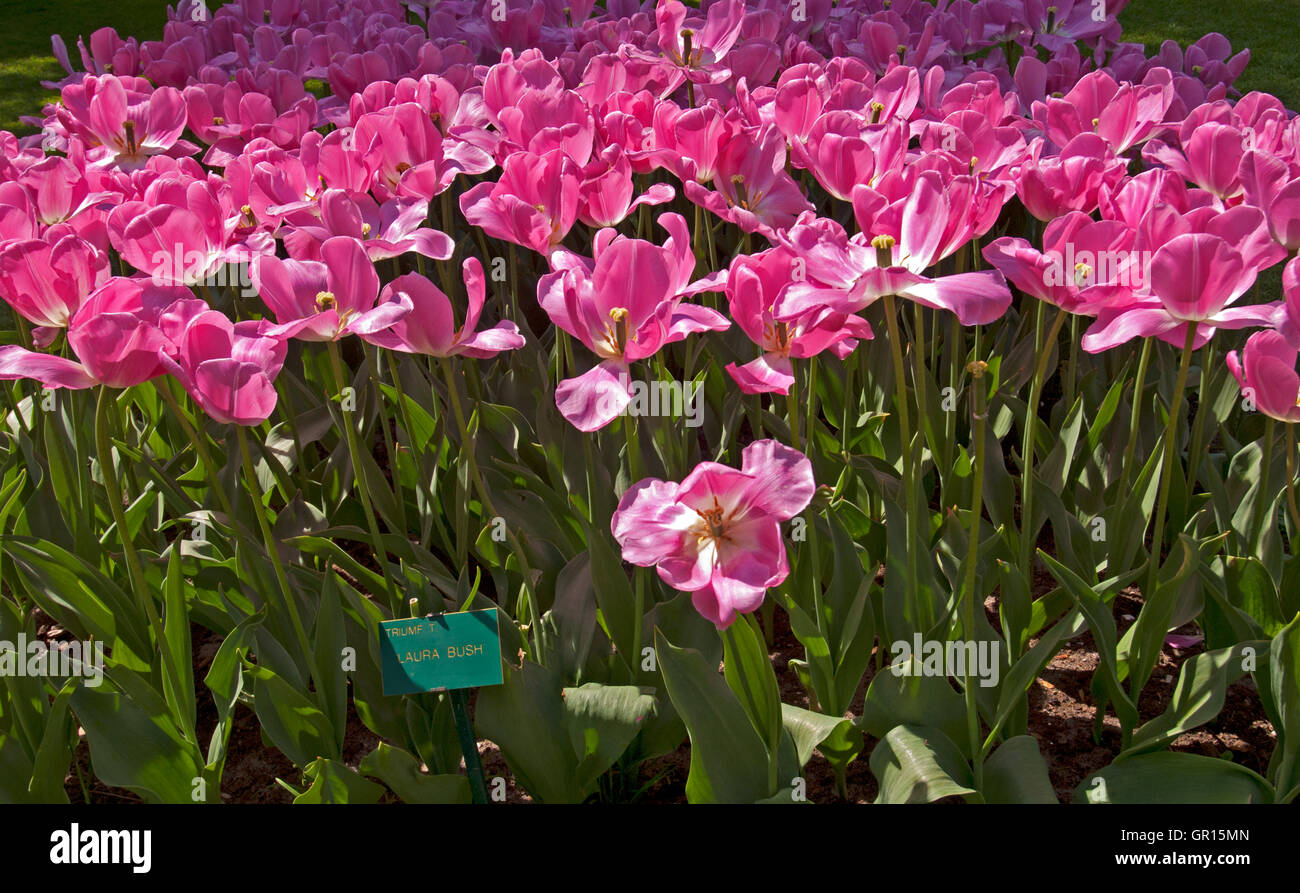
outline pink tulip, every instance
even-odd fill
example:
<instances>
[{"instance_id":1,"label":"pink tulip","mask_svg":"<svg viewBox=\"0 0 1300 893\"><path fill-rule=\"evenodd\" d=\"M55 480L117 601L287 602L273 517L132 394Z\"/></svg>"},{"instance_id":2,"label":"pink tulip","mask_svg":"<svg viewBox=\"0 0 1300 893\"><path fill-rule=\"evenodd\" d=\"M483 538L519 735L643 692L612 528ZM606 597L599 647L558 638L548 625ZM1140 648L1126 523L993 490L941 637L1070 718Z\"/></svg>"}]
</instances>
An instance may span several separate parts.
<instances>
[{"instance_id":1,"label":"pink tulip","mask_svg":"<svg viewBox=\"0 0 1300 893\"><path fill-rule=\"evenodd\" d=\"M1206 121L1195 128L1184 141L1181 149L1166 145L1162 140L1153 140L1143 149L1143 158L1149 162L1162 164L1226 202L1237 198L1242 193L1242 184L1239 172L1245 152L1247 139L1246 131L1234 124Z\"/></svg>"},{"instance_id":2,"label":"pink tulip","mask_svg":"<svg viewBox=\"0 0 1300 893\"><path fill-rule=\"evenodd\" d=\"M288 345L283 339L267 335L270 324L262 320L234 323L222 313L208 309L204 302L195 300L175 303L162 318L161 325L174 347L175 357L167 349L159 352L159 362L180 381L190 395L209 416L218 422L248 426L262 424L276 408L277 394L273 382L283 365Z\"/></svg>"},{"instance_id":3,"label":"pink tulip","mask_svg":"<svg viewBox=\"0 0 1300 893\"><path fill-rule=\"evenodd\" d=\"M1167 85L1138 86L1131 83L1119 84L1105 71L1095 71L1085 75L1063 98L1048 97L1044 103L1034 103L1034 119L1056 145L1064 146L1081 133L1096 133L1105 139L1114 153L1119 154L1148 140L1162 124L1173 97L1173 90Z\"/></svg>"},{"instance_id":4,"label":"pink tulip","mask_svg":"<svg viewBox=\"0 0 1300 893\"><path fill-rule=\"evenodd\" d=\"M779 236L781 244L806 261L806 280L792 283L776 311L781 318L789 318L814 306L828 306L843 313L856 313L887 294L897 295L931 308L953 311L962 325L987 324L1003 316L1012 299L1003 275L996 271L982 271L932 278L923 275L936 247L933 234L944 235L925 211L931 206L928 200L913 204L905 216L906 250L887 234L871 241L862 232L850 239L838 224L828 219L810 217Z\"/></svg>"},{"instance_id":5,"label":"pink tulip","mask_svg":"<svg viewBox=\"0 0 1300 893\"><path fill-rule=\"evenodd\" d=\"M1272 418L1289 423L1300 422L1300 376L1296 370L1298 351L1283 335L1276 331L1264 330L1250 336L1239 358L1235 350L1226 355L1226 364L1246 396L1253 400L1256 408Z\"/></svg>"},{"instance_id":6,"label":"pink tulip","mask_svg":"<svg viewBox=\"0 0 1300 893\"><path fill-rule=\"evenodd\" d=\"M726 291L732 317L749 338L764 351L760 357L744 365L728 364L725 369L744 393L787 393L795 381L791 359L810 357L829 349L842 359L852 352L859 340L872 338L871 328L862 318L823 307L812 307L792 319L777 319L772 308L779 304L783 291L795 277L799 259L783 248L775 248L752 257L740 255L732 264L728 273Z\"/></svg>"},{"instance_id":7,"label":"pink tulip","mask_svg":"<svg viewBox=\"0 0 1300 893\"><path fill-rule=\"evenodd\" d=\"M392 350L442 357L461 355L476 358L488 358L499 352L524 347L525 341L514 322L504 321L485 331L476 331L486 296L485 280L482 266L476 258L468 258L463 265L463 276L469 300L464 323L456 328L451 300L429 280L416 272L400 276L385 286L379 300L379 307L389 304L411 307L410 312L387 328L373 331L362 336L367 342Z\"/></svg>"},{"instance_id":8,"label":"pink tulip","mask_svg":"<svg viewBox=\"0 0 1300 893\"><path fill-rule=\"evenodd\" d=\"M614 226L624 220L637 207L643 205L660 205L672 200L676 192L669 184L653 184L644 193L634 198L634 185L632 177L632 166L621 147L613 144L583 169L583 181L580 187L580 201L577 214L582 223L598 228Z\"/></svg>"},{"instance_id":9,"label":"pink tulip","mask_svg":"<svg viewBox=\"0 0 1300 893\"><path fill-rule=\"evenodd\" d=\"M1293 160L1289 163L1278 156L1251 149L1242 158L1238 173L1247 201L1261 209L1267 218L1270 231L1274 239L1289 252L1300 251L1300 161Z\"/></svg>"},{"instance_id":10,"label":"pink tulip","mask_svg":"<svg viewBox=\"0 0 1300 893\"><path fill-rule=\"evenodd\" d=\"M751 613L761 605L767 589L784 581L789 570L779 524L806 509L816 489L812 467L806 456L773 440L759 440L744 448L740 470L712 462L701 462L680 484L647 477L627 490L611 520L612 532L621 546L623 559L638 566L655 566L661 578L676 590L691 592L695 608L721 630L729 626L739 613Z\"/></svg>"},{"instance_id":11,"label":"pink tulip","mask_svg":"<svg viewBox=\"0 0 1300 893\"><path fill-rule=\"evenodd\" d=\"M453 255L454 247L450 237L438 230L423 226L428 213L428 201L418 198L392 198L381 205L367 195L351 196L343 190L331 189L322 193L319 202L320 224L293 227L283 238L292 258L303 260L320 260L320 245L332 236L346 236L359 240L372 261L394 258L410 251L435 260L445 260Z\"/></svg>"},{"instance_id":12,"label":"pink tulip","mask_svg":"<svg viewBox=\"0 0 1300 893\"><path fill-rule=\"evenodd\" d=\"M559 245L576 220L579 200L581 170L565 153L557 149L540 156L519 152L506 159L502 167L502 176L497 183L479 183L460 197L460 207L469 223L482 228L487 235L521 245L546 255Z\"/></svg>"},{"instance_id":13,"label":"pink tulip","mask_svg":"<svg viewBox=\"0 0 1300 893\"><path fill-rule=\"evenodd\" d=\"M580 430L590 432L611 423L631 402L629 363L652 356L665 344L681 340L691 333L725 330L730 322L709 308L681 303L685 296L719 288L722 276L691 282L695 262L686 222L679 214L662 214L658 221L671 235L663 247L615 234L611 229L601 230L594 239L594 259L582 258L561 249L551 257L553 272L542 277L538 284L538 301L555 324L575 337L601 360L585 374L561 382L556 390L556 402L563 416Z\"/></svg>"},{"instance_id":14,"label":"pink tulip","mask_svg":"<svg viewBox=\"0 0 1300 893\"><path fill-rule=\"evenodd\" d=\"M896 120L879 124L869 124L864 116L847 111L831 111L819 117L809 130L806 142L798 139L791 145L792 160L797 166L809 170L821 185L833 196L844 201L849 201L854 186L861 183L872 184L885 172L902 165L909 137L906 123Z\"/></svg>"},{"instance_id":15,"label":"pink tulip","mask_svg":"<svg viewBox=\"0 0 1300 893\"><path fill-rule=\"evenodd\" d=\"M1217 327L1232 329L1271 324L1276 317L1279 305L1229 307L1254 284L1257 273L1238 249L1226 239L1210 233L1198 232L1178 235L1157 251L1152 259L1149 284L1131 305L1103 310L1082 339L1082 348L1091 353L1103 351L1137 337L1155 337L1180 347L1184 346L1188 324L1196 327L1193 347L1200 347L1211 338Z\"/></svg>"},{"instance_id":16,"label":"pink tulip","mask_svg":"<svg viewBox=\"0 0 1300 893\"><path fill-rule=\"evenodd\" d=\"M982 256L1023 292L1074 314L1093 315L1102 306L1131 302L1133 292L1145 285L1141 255L1134 248L1134 233L1122 223L1110 220L1094 221L1089 215L1075 211L1053 220L1043 232L1043 252L1036 251L1026 239L1005 236L984 247Z\"/></svg>"},{"instance_id":17,"label":"pink tulip","mask_svg":"<svg viewBox=\"0 0 1300 893\"><path fill-rule=\"evenodd\" d=\"M709 6L706 19L695 16L688 17L690 10L677 0L659 0L656 11L658 46L665 59L680 70L681 79L688 78L697 83L719 83L731 74L720 63L738 40L745 16L745 4L737 0L719 0Z\"/></svg>"},{"instance_id":18,"label":"pink tulip","mask_svg":"<svg viewBox=\"0 0 1300 893\"><path fill-rule=\"evenodd\" d=\"M732 139L718 159L713 191L692 180L685 180L683 190L690 200L748 232L757 232L771 239L777 231L792 226L801 213L812 210L812 206L785 169L785 143L775 125L769 124L760 129L743 132Z\"/></svg>"},{"instance_id":19,"label":"pink tulip","mask_svg":"<svg viewBox=\"0 0 1300 893\"><path fill-rule=\"evenodd\" d=\"M1125 175L1126 163L1117 157L1103 138L1093 133L1083 133L1070 140L1057 157L1042 157L1043 142L1036 140L1030 145L1030 156L1021 169L1016 191L1028 211L1039 220L1048 221L1069 211L1075 210L1089 213L1097 207L1099 191L1104 187L1115 188Z\"/></svg>"},{"instance_id":20,"label":"pink tulip","mask_svg":"<svg viewBox=\"0 0 1300 893\"><path fill-rule=\"evenodd\" d=\"M113 75L88 77L80 85L64 87L64 99L70 110L76 106L68 101L73 93L84 89L89 97L84 109L85 117L79 122L107 151L103 162L114 164L125 170L137 169L145 164L149 157L157 154L190 155L197 153L197 147L179 138L186 127L186 104L180 92L172 87L153 88L142 79L127 79L133 88L129 94L123 80Z\"/></svg>"},{"instance_id":21,"label":"pink tulip","mask_svg":"<svg viewBox=\"0 0 1300 893\"><path fill-rule=\"evenodd\" d=\"M361 242L353 238L338 236L326 240L320 247L321 261L284 260L271 255L260 256L251 264L251 279L278 325L264 333L273 337L296 338L311 341L335 341L349 334L368 335L388 328L411 312L411 303L399 299L376 305L380 289L379 277Z\"/></svg>"},{"instance_id":22,"label":"pink tulip","mask_svg":"<svg viewBox=\"0 0 1300 893\"><path fill-rule=\"evenodd\" d=\"M68 234L52 244L40 239L11 242L0 248L0 297L18 313L38 327L32 332L37 346L48 346L61 329L65 328L85 298L109 278L108 256L74 234Z\"/></svg>"},{"instance_id":23,"label":"pink tulip","mask_svg":"<svg viewBox=\"0 0 1300 893\"><path fill-rule=\"evenodd\" d=\"M140 201L127 201L110 212L108 220L109 237L113 246L132 267L162 282L190 285L202 282L228 263L237 263L249 259L249 255L273 250L269 238L265 233L252 240L236 241L235 232L241 217L224 203L218 186L212 181L191 181L182 177L172 176L156 179L145 191Z\"/></svg>"},{"instance_id":24,"label":"pink tulip","mask_svg":"<svg viewBox=\"0 0 1300 893\"><path fill-rule=\"evenodd\" d=\"M193 293L185 287L153 285L148 279L111 278L85 299L71 319L68 329L68 341L78 360L27 351L15 345L0 347L0 380L35 379L48 388L84 389L98 384L114 388L125 388L140 384L166 372L159 358L160 351L174 351L175 347L160 328L160 321L165 311L178 301L195 299Z\"/></svg>"}]
</instances>

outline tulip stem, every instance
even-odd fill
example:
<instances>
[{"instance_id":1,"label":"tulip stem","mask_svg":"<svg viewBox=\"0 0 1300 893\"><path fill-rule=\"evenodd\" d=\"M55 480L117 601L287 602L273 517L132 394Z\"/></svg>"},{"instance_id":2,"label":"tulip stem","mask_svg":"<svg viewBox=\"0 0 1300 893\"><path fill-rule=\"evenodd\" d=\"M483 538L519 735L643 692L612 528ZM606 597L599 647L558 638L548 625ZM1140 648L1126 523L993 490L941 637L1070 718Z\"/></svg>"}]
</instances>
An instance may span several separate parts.
<instances>
[{"instance_id":1,"label":"tulip stem","mask_svg":"<svg viewBox=\"0 0 1300 893\"><path fill-rule=\"evenodd\" d=\"M801 450L799 432L799 409L796 391L797 385L797 377L796 382L791 384L786 393L787 418L790 431L791 445L797 450Z\"/></svg>"},{"instance_id":2,"label":"tulip stem","mask_svg":"<svg viewBox=\"0 0 1300 893\"><path fill-rule=\"evenodd\" d=\"M1022 445L1021 518L1021 573L1031 592L1035 539L1033 516L1034 492L1033 472L1038 409L1047 372L1047 366L1067 314L1064 310L1058 309L1046 337L1040 344L1034 374L1031 381L1029 399L1026 405Z\"/></svg>"},{"instance_id":3,"label":"tulip stem","mask_svg":"<svg viewBox=\"0 0 1300 893\"><path fill-rule=\"evenodd\" d=\"M310 645L286 571L279 555L278 544L266 518L262 492L256 473L244 426L236 424L235 428L240 451L245 484L249 494L266 550L280 588L294 633L312 676L319 684L323 678L316 668L314 652Z\"/></svg>"},{"instance_id":4,"label":"tulip stem","mask_svg":"<svg viewBox=\"0 0 1300 893\"><path fill-rule=\"evenodd\" d=\"M1296 452L1295 429L1294 423L1287 423L1287 491L1288 509L1294 530L1300 533L1300 511L1297 507L1297 502L1295 490L1295 458ZM1296 550L1293 542L1291 549L1294 554Z\"/></svg>"},{"instance_id":5,"label":"tulip stem","mask_svg":"<svg viewBox=\"0 0 1300 893\"><path fill-rule=\"evenodd\" d=\"M461 457L466 463L472 485L478 493L483 512L490 518L497 518L498 514L483 480L475 457L474 438L471 434L461 405L451 361L445 357L439 357L453 413L461 436ZM505 534L519 564L523 579L523 603L516 612L518 622L531 622L541 619L532 615L535 610L531 569L524 549L514 533L507 524ZM534 631L540 628L540 623L534 623ZM525 637L524 644L528 650L528 641Z\"/></svg>"},{"instance_id":6,"label":"tulip stem","mask_svg":"<svg viewBox=\"0 0 1300 893\"><path fill-rule=\"evenodd\" d=\"M898 328L896 303L893 293L884 296L887 332L891 348L899 417L900 438L902 447L904 511L907 537L905 589L908 603L919 612L916 618L922 623L926 633L930 630L932 612L928 594L924 605L920 604L919 589L916 570L920 536L917 527L918 518L915 509L915 473L912 449L912 439L906 382L902 352L902 341Z\"/></svg>"},{"instance_id":7,"label":"tulip stem","mask_svg":"<svg viewBox=\"0 0 1300 893\"><path fill-rule=\"evenodd\" d=\"M972 380L972 437L975 460L969 529L969 536L963 602L963 634L969 642L975 639L976 583L980 536L980 522L983 510L982 493L985 459L985 429L987 414L985 403L985 385L982 379L987 367L978 357L978 353L968 367ZM983 795L983 760L981 748L979 711L975 696L975 671L968 661L965 683L965 699L969 738L973 758L974 788Z\"/></svg>"},{"instance_id":8,"label":"tulip stem","mask_svg":"<svg viewBox=\"0 0 1300 893\"><path fill-rule=\"evenodd\" d=\"M1263 461L1261 465L1261 474L1254 507L1254 521L1252 529L1255 538L1250 549L1258 556L1262 556L1264 541L1267 531L1265 515L1267 512L1270 522L1275 522L1277 516L1267 509L1274 504L1268 487L1274 445L1276 420L1270 416L1266 416L1263 450Z\"/></svg>"},{"instance_id":9,"label":"tulip stem","mask_svg":"<svg viewBox=\"0 0 1300 893\"><path fill-rule=\"evenodd\" d=\"M1175 388L1172 398L1166 430L1158 498L1152 533L1152 542L1146 587L1142 591L1143 598L1149 599L1154 597L1158 576L1164 536L1165 516L1168 504L1170 482L1172 475L1172 467L1177 455L1176 442L1177 427L1192 356L1194 352L1193 347L1198 327L1196 323L1187 323L1187 333L1181 356Z\"/></svg>"},{"instance_id":10,"label":"tulip stem","mask_svg":"<svg viewBox=\"0 0 1300 893\"><path fill-rule=\"evenodd\" d=\"M114 399L108 387L100 385L95 418L96 445L102 477L112 519L117 530L132 591L144 612L162 656L163 667L177 696L184 696L185 692L181 682L181 677L167 642L163 625L156 609L146 576L131 538L124 508L124 496L114 462L108 419L109 406ZM196 737L185 710L173 709L188 740L195 741Z\"/></svg>"},{"instance_id":11,"label":"tulip stem","mask_svg":"<svg viewBox=\"0 0 1300 893\"><path fill-rule=\"evenodd\" d=\"M1145 383L1153 348L1153 340L1147 337L1143 342L1135 377L1134 390L1130 411L1130 421L1128 435L1120 470L1120 487L1117 495L1121 505L1126 496L1129 482L1131 478L1131 469L1134 458L1139 428Z\"/></svg>"},{"instance_id":12,"label":"tulip stem","mask_svg":"<svg viewBox=\"0 0 1300 893\"><path fill-rule=\"evenodd\" d=\"M381 570L389 597L390 607L396 616L401 608L401 601L395 584L388 569L387 552L379 531L361 457L361 449L353 421L354 412L340 403L346 440L353 465L353 474L375 553L375 559ZM340 350L336 341L328 341L327 346L337 392L341 395L346 386Z\"/></svg>"},{"instance_id":13,"label":"tulip stem","mask_svg":"<svg viewBox=\"0 0 1300 893\"><path fill-rule=\"evenodd\" d=\"M172 393L167 383L156 380L157 390L162 396L169 409L179 422L185 435L194 445L207 476L209 486L215 493L222 509L229 518L233 520L233 512L229 498L219 482L216 467L203 435L192 425Z\"/></svg>"},{"instance_id":14,"label":"tulip stem","mask_svg":"<svg viewBox=\"0 0 1300 893\"><path fill-rule=\"evenodd\" d=\"M1215 362L1213 339L1205 347L1201 357L1198 387L1198 404L1193 422L1189 447L1186 489L1189 499L1192 497L1197 480L1201 455L1204 448L1206 416L1211 413L1210 372Z\"/></svg>"}]
</instances>

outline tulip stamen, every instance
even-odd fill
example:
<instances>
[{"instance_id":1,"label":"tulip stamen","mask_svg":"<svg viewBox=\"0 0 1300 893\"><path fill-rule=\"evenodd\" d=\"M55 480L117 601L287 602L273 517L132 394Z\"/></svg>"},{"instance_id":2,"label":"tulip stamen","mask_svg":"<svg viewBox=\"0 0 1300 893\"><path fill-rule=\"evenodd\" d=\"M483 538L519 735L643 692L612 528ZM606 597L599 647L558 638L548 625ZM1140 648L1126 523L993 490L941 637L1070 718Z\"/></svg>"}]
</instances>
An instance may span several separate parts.
<instances>
[{"instance_id":1,"label":"tulip stamen","mask_svg":"<svg viewBox=\"0 0 1300 893\"><path fill-rule=\"evenodd\" d=\"M135 131L135 121L126 120L123 125L127 154L134 155L138 153L138 148Z\"/></svg>"}]
</instances>

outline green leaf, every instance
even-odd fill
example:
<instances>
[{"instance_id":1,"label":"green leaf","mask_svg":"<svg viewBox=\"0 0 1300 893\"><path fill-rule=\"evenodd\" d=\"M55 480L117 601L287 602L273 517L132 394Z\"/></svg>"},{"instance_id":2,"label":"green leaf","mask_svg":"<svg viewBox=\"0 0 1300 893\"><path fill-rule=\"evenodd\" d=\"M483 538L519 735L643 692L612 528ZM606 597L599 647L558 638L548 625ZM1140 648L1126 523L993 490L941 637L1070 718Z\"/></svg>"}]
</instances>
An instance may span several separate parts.
<instances>
[{"instance_id":1,"label":"green leaf","mask_svg":"<svg viewBox=\"0 0 1300 893\"><path fill-rule=\"evenodd\" d=\"M1039 750L1037 739L1028 735L1010 737L985 762L983 770L983 799L987 803L1059 803L1048 773L1048 767Z\"/></svg>"},{"instance_id":2,"label":"green leaf","mask_svg":"<svg viewBox=\"0 0 1300 893\"><path fill-rule=\"evenodd\" d=\"M69 744L69 706L72 695L81 682L75 678L70 678L63 686L47 713L47 721L31 774L29 789L36 802L51 803L68 803L68 798L63 784L68 772L72 756Z\"/></svg>"},{"instance_id":3,"label":"green leaf","mask_svg":"<svg viewBox=\"0 0 1300 893\"><path fill-rule=\"evenodd\" d=\"M577 783L586 792L594 791L597 778L618 760L656 710L656 701L652 690L626 685L604 685L597 683L588 683L581 686L562 690L570 741L578 762L576 773Z\"/></svg>"},{"instance_id":4,"label":"green leaf","mask_svg":"<svg viewBox=\"0 0 1300 893\"><path fill-rule=\"evenodd\" d=\"M185 584L181 574L180 550L173 549L170 554L164 587L165 614L164 633L164 646L170 651L173 663L180 676L179 685L181 690L176 692L169 673L163 672L164 691L175 715L183 721L182 728L190 732L195 728L197 711L193 673L192 641L189 616L185 596Z\"/></svg>"},{"instance_id":5,"label":"green leaf","mask_svg":"<svg viewBox=\"0 0 1300 893\"><path fill-rule=\"evenodd\" d=\"M419 804L469 804L472 799L468 777L456 774L429 775L422 771L420 761L407 751L380 741L375 750L366 755L360 762L359 769L362 774L379 779L404 802Z\"/></svg>"},{"instance_id":6,"label":"green leaf","mask_svg":"<svg viewBox=\"0 0 1300 893\"><path fill-rule=\"evenodd\" d=\"M344 619L336 574L326 574L318 607L314 635L315 665L323 678L316 681L317 686L316 699L323 710L334 732L336 753L341 753L346 729L347 678L343 666L343 649L346 644Z\"/></svg>"},{"instance_id":7,"label":"green leaf","mask_svg":"<svg viewBox=\"0 0 1300 893\"><path fill-rule=\"evenodd\" d=\"M1225 559L1225 583L1229 601L1242 610L1259 624L1265 635L1271 638L1279 633L1286 623L1278 593L1272 579L1262 563L1253 556L1244 557L1230 556Z\"/></svg>"},{"instance_id":8,"label":"green leaf","mask_svg":"<svg viewBox=\"0 0 1300 893\"><path fill-rule=\"evenodd\" d=\"M1270 775L1279 791L1288 792L1300 782L1300 613L1273 638L1269 648L1271 690L1281 727L1278 731L1279 740L1277 746L1280 757L1275 754L1270 769Z\"/></svg>"},{"instance_id":9,"label":"green leaf","mask_svg":"<svg viewBox=\"0 0 1300 893\"><path fill-rule=\"evenodd\" d=\"M1226 760L1197 755L1171 752L1158 752L1119 759L1085 779L1076 789L1073 800L1079 803L1197 804L1268 803L1273 801L1273 791L1265 779L1243 766Z\"/></svg>"},{"instance_id":10,"label":"green leaf","mask_svg":"<svg viewBox=\"0 0 1300 893\"><path fill-rule=\"evenodd\" d=\"M253 682L254 706L263 730L270 739L296 766L305 767L322 757L337 759L341 756L335 744L335 735L329 720L301 691L264 666L245 662L245 673Z\"/></svg>"},{"instance_id":11,"label":"green leaf","mask_svg":"<svg viewBox=\"0 0 1300 893\"><path fill-rule=\"evenodd\" d=\"M877 738L884 738L894 728L907 724L934 726L954 741L966 742L961 748L963 754L969 746L964 699L949 683L945 675L927 675L918 656L905 657L895 656L889 667L876 674L869 687L864 703L861 724L867 733Z\"/></svg>"},{"instance_id":12,"label":"green leaf","mask_svg":"<svg viewBox=\"0 0 1300 893\"><path fill-rule=\"evenodd\" d=\"M254 632L264 619L266 611L265 607L241 621L231 633L225 637L214 656L204 680L213 697L218 717L218 721L211 738L207 757L207 765L214 768L224 760L232 726L230 720L244 686L243 659L254 642Z\"/></svg>"},{"instance_id":13,"label":"green leaf","mask_svg":"<svg viewBox=\"0 0 1300 893\"><path fill-rule=\"evenodd\" d=\"M932 727L911 724L896 726L877 744L870 757L870 767L879 784L879 793L876 804L932 802L947 796L973 794L969 769L958 747L941 731Z\"/></svg>"},{"instance_id":14,"label":"green leaf","mask_svg":"<svg viewBox=\"0 0 1300 893\"><path fill-rule=\"evenodd\" d=\"M518 781L537 801L545 803L579 803L585 797L577 781L578 760L570 744L568 719L561 693L561 681L553 670L526 660L518 671L507 666L503 670L503 684L478 690L474 723L479 734L497 744Z\"/></svg>"},{"instance_id":15,"label":"green leaf","mask_svg":"<svg viewBox=\"0 0 1300 893\"><path fill-rule=\"evenodd\" d=\"M1188 658L1182 665L1170 705L1164 713L1139 727L1124 755L1142 753L1165 745L1184 733L1208 722L1218 715L1224 704L1227 686L1245 674L1242 649L1250 645L1259 650L1268 647L1266 642L1251 642L1232 647L1201 653Z\"/></svg>"},{"instance_id":16,"label":"green leaf","mask_svg":"<svg viewBox=\"0 0 1300 893\"><path fill-rule=\"evenodd\" d=\"M335 760L319 758L304 769L304 775L312 781L310 787L294 799L294 804L340 804L349 803L372 804L378 802L385 792L382 787L368 780L342 763Z\"/></svg>"},{"instance_id":17,"label":"green leaf","mask_svg":"<svg viewBox=\"0 0 1300 893\"><path fill-rule=\"evenodd\" d=\"M686 725L691 742L691 760L686 789L688 802L752 803L776 794L769 778L767 749L741 705L716 668L708 665L697 650L676 648L656 629L656 654L670 699Z\"/></svg>"},{"instance_id":18,"label":"green leaf","mask_svg":"<svg viewBox=\"0 0 1300 893\"><path fill-rule=\"evenodd\" d=\"M795 744L799 767L805 766L816 749L824 746L839 756L850 755L845 764L862 751L865 743L861 732L850 719L816 713L797 706L782 703L781 707L783 726Z\"/></svg>"},{"instance_id":19,"label":"green leaf","mask_svg":"<svg viewBox=\"0 0 1300 893\"><path fill-rule=\"evenodd\" d=\"M108 691L106 683L97 688L79 687L72 696L71 705L86 733L94 774L107 785L130 789L151 802L191 803L195 780L201 777L202 765L197 749L182 736L160 700L149 710L117 691Z\"/></svg>"},{"instance_id":20,"label":"green leaf","mask_svg":"<svg viewBox=\"0 0 1300 893\"><path fill-rule=\"evenodd\" d=\"M761 632L752 616L741 614L722 634L724 649L724 676L765 745L771 762L775 762L780 741L782 714L779 687Z\"/></svg>"},{"instance_id":21,"label":"green leaf","mask_svg":"<svg viewBox=\"0 0 1300 893\"><path fill-rule=\"evenodd\" d=\"M621 562L608 542L606 532L593 525L587 531L591 578L594 586L596 601L612 639L622 655L634 666L640 652L639 644L633 641L634 633L635 595L631 584Z\"/></svg>"}]
</instances>

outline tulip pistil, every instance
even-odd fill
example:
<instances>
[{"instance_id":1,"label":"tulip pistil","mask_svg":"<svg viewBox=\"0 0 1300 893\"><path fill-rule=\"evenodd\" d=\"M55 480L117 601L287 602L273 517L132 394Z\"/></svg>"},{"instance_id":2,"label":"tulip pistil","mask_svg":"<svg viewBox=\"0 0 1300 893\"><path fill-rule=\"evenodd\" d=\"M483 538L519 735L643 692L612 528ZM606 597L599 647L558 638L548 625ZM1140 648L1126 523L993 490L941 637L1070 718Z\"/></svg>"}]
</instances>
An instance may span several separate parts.
<instances>
[{"instance_id":1,"label":"tulip pistil","mask_svg":"<svg viewBox=\"0 0 1300 893\"><path fill-rule=\"evenodd\" d=\"M883 268L893 266L893 249L896 243L893 237L886 235L880 235L873 238L871 242L877 253L877 266Z\"/></svg>"},{"instance_id":2,"label":"tulip pistil","mask_svg":"<svg viewBox=\"0 0 1300 893\"><path fill-rule=\"evenodd\" d=\"M326 291L317 292L315 303L318 312L323 312L337 308L337 301L335 296L332 292Z\"/></svg>"}]
</instances>

